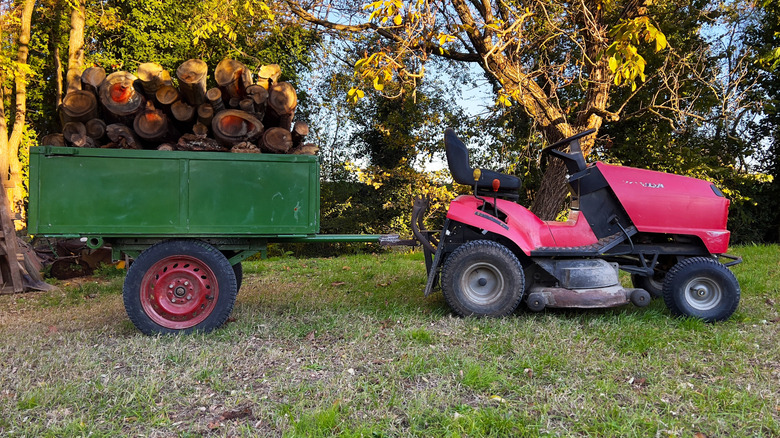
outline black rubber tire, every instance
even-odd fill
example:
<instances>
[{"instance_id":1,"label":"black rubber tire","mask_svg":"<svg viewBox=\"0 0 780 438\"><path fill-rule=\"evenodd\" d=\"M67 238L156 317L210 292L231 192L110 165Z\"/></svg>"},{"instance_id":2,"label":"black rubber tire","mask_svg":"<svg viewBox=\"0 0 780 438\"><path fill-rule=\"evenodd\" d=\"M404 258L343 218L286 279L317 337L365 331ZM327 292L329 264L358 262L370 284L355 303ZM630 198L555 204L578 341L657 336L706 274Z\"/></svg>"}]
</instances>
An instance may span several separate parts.
<instances>
[{"instance_id":1,"label":"black rubber tire","mask_svg":"<svg viewBox=\"0 0 780 438\"><path fill-rule=\"evenodd\" d=\"M540 312L544 310L546 306L546 301L543 295L536 293L531 293L526 299L526 304L529 310L536 312Z\"/></svg>"},{"instance_id":2,"label":"black rubber tire","mask_svg":"<svg viewBox=\"0 0 780 438\"><path fill-rule=\"evenodd\" d=\"M519 304L523 296L524 286L524 275L522 266L516 256L506 247L493 241L479 240L466 243L455 250L447 259L442 271L442 290L448 304L456 314L463 316L479 316L500 317L512 314Z\"/></svg>"},{"instance_id":3,"label":"black rubber tire","mask_svg":"<svg viewBox=\"0 0 780 438\"><path fill-rule=\"evenodd\" d=\"M652 298L659 298L663 297L663 287L665 276L658 274L651 277L633 274L631 276L632 283L634 287L646 290L650 294Z\"/></svg>"},{"instance_id":4,"label":"black rubber tire","mask_svg":"<svg viewBox=\"0 0 780 438\"><path fill-rule=\"evenodd\" d=\"M663 295L665 303L671 313L677 316L689 316L699 318L707 322L723 321L727 319L735 312L740 300L740 286L735 276L727 267L713 259L704 257L693 257L681 261L672 267L665 278Z\"/></svg>"},{"instance_id":5,"label":"black rubber tire","mask_svg":"<svg viewBox=\"0 0 780 438\"><path fill-rule=\"evenodd\" d=\"M126 311L130 320L140 331L147 335L162 334L185 334L195 332L210 332L225 323L233 309L237 293L235 272L225 256L214 247L204 242L196 240L170 240L155 244L141 253L128 270L123 289L123 298ZM193 303L203 302L200 314L197 306L191 307L194 311L191 316L182 309L191 304L184 301L190 300L189 293L182 287L183 294L177 296L183 304L174 304L169 306L173 313L165 313L160 296L168 290L158 288L163 280L170 281L172 290L174 282L185 285L188 278L192 284L190 288L194 297ZM141 302L144 289L149 294L147 303ZM181 309L181 314L175 314Z\"/></svg>"},{"instance_id":6,"label":"black rubber tire","mask_svg":"<svg viewBox=\"0 0 780 438\"><path fill-rule=\"evenodd\" d=\"M240 262L232 266L236 280L236 290L239 291L242 285L243 275L243 270L242 265Z\"/></svg>"},{"instance_id":7,"label":"black rubber tire","mask_svg":"<svg viewBox=\"0 0 780 438\"><path fill-rule=\"evenodd\" d=\"M650 304L651 298L651 294L644 289L634 289L630 294L629 298L632 304L638 307L644 307Z\"/></svg>"}]
</instances>

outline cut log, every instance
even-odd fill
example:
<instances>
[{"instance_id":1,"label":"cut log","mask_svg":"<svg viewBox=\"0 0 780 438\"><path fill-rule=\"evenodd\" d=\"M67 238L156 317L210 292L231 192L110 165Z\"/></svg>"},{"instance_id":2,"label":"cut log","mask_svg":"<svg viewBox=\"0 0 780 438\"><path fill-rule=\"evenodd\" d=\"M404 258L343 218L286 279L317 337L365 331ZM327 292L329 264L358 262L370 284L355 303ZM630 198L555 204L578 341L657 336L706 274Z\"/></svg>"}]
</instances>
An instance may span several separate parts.
<instances>
[{"instance_id":1,"label":"cut log","mask_svg":"<svg viewBox=\"0 0 780 438\"><path fill-rule=\"evenodd\" d=\"M224 110L225 106L222 99L222 93L220 89L216 87L209 89L206 95L207 100L211 104L213 108L215 113Z\"/></svg>"},{"instance_id":2,"label":"cut log","mask_svg":"<svg viewBox=\"0 0 780 438\"><path fill-rule=\"evenodd\" d=\"M281 75L281 67L277 64L270 64L261 66L258 71L258 85L262 86L263 88L268 89L273 85L277 83Z\"/></svg>"},{"instance_id":3,"label":"cut log","mask_svg":"<svg viewBox=\"0 0 780 438\"><path fill-rule=\"evenodd\" d=\"M176 145L176 150L189 151L224 151L228 150L223 147L215 139L201 137L193 134L184 134L178 141Z\"/></svg>"},{"instance_id":4,"label":"cut log","mask_svg":"<svg viewBox=\"0 0 780 438\"><path fill-rule=\"evenodd\" d=\"M130 121L127 123L132 123L137 113L143 109L145 100L141 93L137 92L133 84L137 80L136 76L124 71L119 71L108 75L99 88L100 100L104 108L112 115L114 120L119 121Z\"/></svg>"},{"instance_id":5,"label":"cut log","mask_svg":"<svg viewBox=\"0 0 780 438\"><path fill-rule=\"evenodd\" d=\"M85 123L86 133L89 137L93 139L97 142L105 137L106 133L106 123L101 119L96 118L90 120Z\"/></svg>"},{"instance_id":6,"label":"cut log","mask_svg":"<svg viewBox=\"0 0 780 438\"><path fill-rule=\"evenodd\" d=\"M259 85L255 84L247 87L247 97L253 100L254 106L254 112L257 114L258 118L262 120L266 109L266 105L268 98L268 91L264 88Z\"/></svg>"},{"instance_id":7,"label":"cut log","mask_svg":"<svg viewBox=\"0 0 780 438\"><path fill-rule=\"evenodd\" d=\"M216 114L212 120L212 131L216 139L223 145L231 146L246 141L253 142L263 133L263 124L256 118L252 115L246 112L238 110L225 110Z\"/></svg>"},{"instance_id":8,"label":"cut log","mask_svg":"<svg viewBox=\"0 0 780 438\"><path fill-rule=\"evenodd\" d=\"M164 85L156 90L155 97L156 101L161 105L160 108L169 109L171 105L179 99L180 95L177 89L172 86L168 85Z\"/></svg>"},{"instance_id":9,"label":"cut log","mask_svg":"<svg viewBox=\"0 0 780 438\"><path fill-rule=\"evenodd\" d=\"M264 121L269 126L276 126L281 127L289 131L291 129L292 121L297 104L297 97L295 89L288 82L280 82L270 87L266 111Z\"/></svg>"},{"instance_id":10,"label":"cut log","mask_svg":"<svg viewBox=\"0 0 780 438\"><path fill-rule=\"evenodd\" d=\"M199 106L197 110L197 114L198 122L204 125L208 128L211 124L215 111L211 104L207 103L204 103Z\"/></svg>"},{"instance_id":11,"label":"cut log","mask_svg":"<svg viewBox=\"0 0 780 438\"><path fill-rule=\"evenodd\" d=\"M204 61L197 59L189 59L180 65L177 69L177 76L179 80L179 89L184 98L189 104L197 106L205 101L207 73L208 73L208 66Z\"/></svg>"},{"instance_id":12,"label":"cut log","mask_svg":"<svg viewBox=\"0 0 780 438\"><path fill-rule=\"evenodd\" d=\"M59 133L52 134L48 134L41 139L41 146L57 146L61 147L66 146L66 143L63 134Z\"/></svg>"},{"instance_id":13,"label":"cut log","mask_svg":"<svg viewBox=\"0 0 780 438\"><path fill-rule=\"evenodd\" d=\"M248 98L244 98L246 99L242 99L239 103L239 109L248 113L255 115L255 109L253 100Z\"/></svg>"},{"instance_id":14,"label":"cut log","mask_svg":"<svg viewBox=\"0 0 780 438\"><path fill-rule=\"evenodd\" d=\"M98 91L100 86L106 77L106 71L101 67L94 66L86 69L82 72L81 78L82 86L82 90L90 91L96 96L98 95Z\"/></svg>"},{"instance_id":15,"label":"cut log","mask_svg":"<svg viewBox=\"0 0 780 438\"><path fill-rule=\"evenodd\" d=\"M189 123L194 122L196 114L196 108L180 100L181 101L174 102L171 106L171 112L175 120L184 123Z\"/></svg>"},{"instance_id":16,"label":"cut log","mask_svg":"<svg viewBox=\"0 0 780 438\"><path fill-rule=\"evenodd\" d=\"M241 62L230 59L223 59L216 67L214 73L214 77L220 89L230 98L236 97L242 100L246 95L246 87L252 84L252 78L251 71Z\"/></svg>"},{"instance_id":17,"label":"cut log","mask_svg":"<svg viewBox=\"0 0 780 438\"><path fill-rule=\"evenodd\" d=\"M155 98L157 90L164 86L172 86L172 83L170 73L163 68L160 64L153 62L145 63L139 65L136 75L141 83L145 94L150 99Z\"/></svg>"},{"instance_id":18,"label":"cut log","mask_svg":"<svg viewBox=\"0 0 780 438\"><path fill-rule=\"evenodd\" d=\"M292 146L292 140L290 131L283 128L275 127L266 130L263 135L261 149L267 152L278 153L287 153Z\"/></svg>"},{"instance_id":19,"label":"cut log","mask_svg":"<svg viewBox=\"0 0 780 438\"><path fill-rule=\"evenodd\" d=\"M208 134L209 130L207 126L200 122L196 122L192 129L194 135L205 138Z\"/></svg>"},{"instance_id":20,"label":"cut log","mask_svg":"<svg viewBox=\"0 0 780 438\"><path fill-rule=\"evenodd\" d=\"M240 101L241 99L237 97L231 97L228 102L228 107L231 109L240 109Z\"/></svg>"},{"instance_id":21,"label":"cut log","mask_svg":"<svg viewBox=\"0 0 780 438\"><path fill-rule=\"evenodd\" d=\"M93 139L87 136L85 124L79 122L69 122L63 125L63 136L67 143L75 147L94 147L96 146Z\"/></svg>"},{"instance_id":22,"label":"cut log","mask_svg":"<svg viewBox=\"0 0 780 438\"><path fill-rule=\"evenodd\" d=\"M155 108L150 100L144 110L136 116L133 127L137 135L147 142L147 144L157 144L165 139L169 130L167 117L163 111Z\"/></svg>"},{"instance_id":23,"label":"cut log","mask_svg":"<svg viewBox=\"0 0 780 438\"><path fill-rule=\"evenodd\" d=\"M236 153L263 153L256 144L248 142L242 142L235 145L231 148L231 152Z\"/></svg>"},{"instance_id":24,"label":"cut log","mask_svg":"<svg viewBox=\"0 0 780 438\"><path fill-rule=\"evenodd\" d=\"M309 126L306 122L300 121L296 121L293 126L292 133L293 148L296 148L302 145L303 140L309 133Z\"/></svg>"},{"instance_id":25,"label":"cut log","mask_svg":"<svg viewBox=\"0 0 780 438\"><path fill-rule=\"evenodd\" d=\"M60 109L60 117L63 125L69 122L85 122L94 118L98 117L98 106L96 96L91 91L81 90L75 90L67 93L62 102Z\"/></svg>"},{"instance_id":26,"label":"cut log","mask_svg":"<svg viewBox=\"0 0 780 438\"><path fill-rule=\"evenodd\" d=\"M123 124L115 123L117 124L111 124L106 127L106 134L113 143L116 143L117 147L124 149L142 149L141 143L134 131Z\"/></svg>"},{"instance_id":27,"label":"cut log","mask_svg":"<svg viewBox=\"0 0 780 438\"><path fill-rule=\"evenodd\" d=\"M293 149L288 153L298 155L315 155L319 151L319 147L311 143L307 143Z\"/></svg>"},{"instance_id":28,"label":"cut log","mask_svg":"<svg viewBox=\"0 0 780 438\"><path fill-rule=\"evenodd\" d=\"M174 146L168 143L162 143L164 144L160 144L157 148L157 150L167 151L171 151L175 150Z\"/></svg>"}]
</instances>

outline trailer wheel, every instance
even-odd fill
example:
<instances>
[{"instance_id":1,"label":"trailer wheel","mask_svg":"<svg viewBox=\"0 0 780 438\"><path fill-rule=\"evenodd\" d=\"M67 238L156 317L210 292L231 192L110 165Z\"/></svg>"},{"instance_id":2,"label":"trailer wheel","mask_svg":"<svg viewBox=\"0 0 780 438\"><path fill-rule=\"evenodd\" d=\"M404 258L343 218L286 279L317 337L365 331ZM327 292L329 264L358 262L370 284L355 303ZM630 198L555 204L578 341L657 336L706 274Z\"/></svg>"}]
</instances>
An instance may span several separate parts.
<instances>
[{"instance_id":1,"label":"trailer wheel","mask_svg":"<svg viewBox=\"0 0 780 438\"><path fill-rule=\"evenodd\" d=\"M209 332L222 325L231 313L237 293L235 272L224 255L207 243L195 240L171 240L158 243L143 251L131 266L124 283L123 296L126 311L133 324L145 334L188 333L196 331Z\"/></svg>"},{"instance_id":2,"label":"trailer wheel","mask_svg":"<svg viewBox=\"0 0 780 438\"><path fill-rule=\"evenodd\" d=\"M522 267L516 256L506 247L493 241L479 240L466 243L454 251L447 259L443 269L441 286L446 300L455 313L462 316L483 316L500 317L513 313L522 299L524 288L524 276Z\"/></svg>"},{"instance_id":3,"label":"trailer wheel","mask_svg":"<svg viewBox=\"0 0 780 438\"><path fill-rule=\"evenodd\" d=\"M665 303L673 315L698 317L707 322L727 320L737 308L740 298L740 289L737 279L727 267L713 259L702 257L692 257L684 260L676 264L668 273L665 280L663 294Z\"/></svg>"},{"instance_id":4,"label":"trailer wheel","mask_svg":"<svg viewBox=\"0 0 780 438\"><path fill-rule=\"evenodd\" d=\"M631 277L632 283L634 287L646 290L650 294L652 298L659 298L663 296L663 292L664 276L658 274L651 276L644 276L636 274L632 274Z\"/></svg>"}]
</instances>

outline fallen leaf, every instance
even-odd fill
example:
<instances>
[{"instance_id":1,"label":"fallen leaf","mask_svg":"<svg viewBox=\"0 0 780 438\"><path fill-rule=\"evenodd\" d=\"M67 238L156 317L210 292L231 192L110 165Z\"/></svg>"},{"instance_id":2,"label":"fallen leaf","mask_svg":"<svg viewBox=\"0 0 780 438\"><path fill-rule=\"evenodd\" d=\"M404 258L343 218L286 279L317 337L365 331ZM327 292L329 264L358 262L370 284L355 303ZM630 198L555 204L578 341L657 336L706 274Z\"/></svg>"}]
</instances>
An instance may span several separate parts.
<instances>
[{"instance_id":1,"label":"fallen leaf","mask_svg":"<svg viewBox=\"0 0 780 438\"><path fill-rule=\"evenodd\" d=\"M346 283L342 281L338 281L340 282L335 282L331 283L331 286L337 287L340 286L347 284Z\"/></svg>"},{"instance_id":2,"label":"fallen leaf","mask_svg":"<svg viewBox=\"0 0 780 438\"><path fill-rule=\"evenodd\" d=\"M216 422L211 422L207 424L208 429L212 430L216 429L220 427L220 422L218 421L214 421Z\"/></svg>"},{"instance_id":3,"label":"fallen leaf","mask_svg":"<svg viewBox=\"0 0 780 438\"><path fill-rule=\"evenodd\" d=\"M695 434L694 432L694 437L697 438L708 438L706 434L700 432L696 432Z\"/></svg>"},{"instance_id":4,"label":"fallen leaf","mask_svg":"<svg viewBox=\"0 0 780 438\"><path fill-rule=\"evenodd\" d=\"M251 416L252 412L248 406L244 408L239 410L229 411L224 412L221 416L221 420L230 420L247 417Z\"/></svg>"},{"instance_id":5,"label":"fallen leaf","mask_svg":"<svg viewBox=\"0 0 780 438\"><path fill-rule=\"evenodd\" d=\"M507 403L507 400L497 395L492 395L490 398L491 400L496 401L502 403Z\"/></svg>"},{"instance_id":6,"label":"fallen leaf","mask_svg":"<svg viewBox=\"0 0 780 438\"><path fill-rule=\"evenodd\" d=\"M765 301L766 304L770 306L775 306L776 302L770 298L767 298Z\"/></svg>"},{"instance_id":7,"label":"fallen leaf","mask_svg":"<svg viewBox=\"0 0 780 438\"><path fill-rule=\"evenodd\" d=\"M533 377L533 370L529 368L525 368L523 371L526 376L530 378Z\"/></svg>"},{"instance_id":8,"label":"fallen leaf","mask_svg":"<svg viewBox=\"0 0 780 438\"><path fill-rule=\"evenodd\" d=\"M313 341L315 336L315 331L311 331L305 336L305 340L309 341Z\"/></svg>"},{"instance_id":9,"label":"fallen leaf","mask_svg":"<svg viewBox=\"0 0 780 438\"><path fill-rule=\"evenodd\" d=\"M342 270L346 270L347 271L351 270L351 267L347 266L343 266L342 269Z\"/></svg>"},{"instance_id":10,"label":"fallen leaf","mask_svg":"<svg viewBox=\"0 0 780 438\"><path fill-rule=\"evenodd\" d=\"M58 328L56 326L52 325L50 326L48 326L47 333L48 334L54 334L58 332Z\"/></svg>"},{"instance_id":11,"label":"fallen leaf","mask_svg":"<svg viewBox=\"0 0 780 438\"><path fill-rule=\"evenodd\" d=\"M389 286L389 283L379 283L378 286L382 287L386 287Z\"/></svg>"}]
</instances>

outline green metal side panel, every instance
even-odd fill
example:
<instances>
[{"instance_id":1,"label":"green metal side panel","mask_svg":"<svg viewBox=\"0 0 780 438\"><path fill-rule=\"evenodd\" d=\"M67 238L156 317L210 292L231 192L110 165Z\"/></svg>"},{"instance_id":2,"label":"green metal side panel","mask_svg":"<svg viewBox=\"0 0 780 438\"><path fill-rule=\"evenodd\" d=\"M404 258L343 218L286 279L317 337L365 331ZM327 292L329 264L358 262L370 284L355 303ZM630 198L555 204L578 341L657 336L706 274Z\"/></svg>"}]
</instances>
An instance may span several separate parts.
<instances>
[{"instance_id":1,"label":"green metal side panel","mask_svg":"<svg viewBox=\"0 0 780 438\"><path fill-rule=\"evenodd\" d=\"M32 234L55 236L96 235L107 237L241 236L250 237L316 234L319 230L319 160L314 156L88 149L65 148L45 146L30 149L30 197L28 230Z\"/></svg>"}]
</instances>

